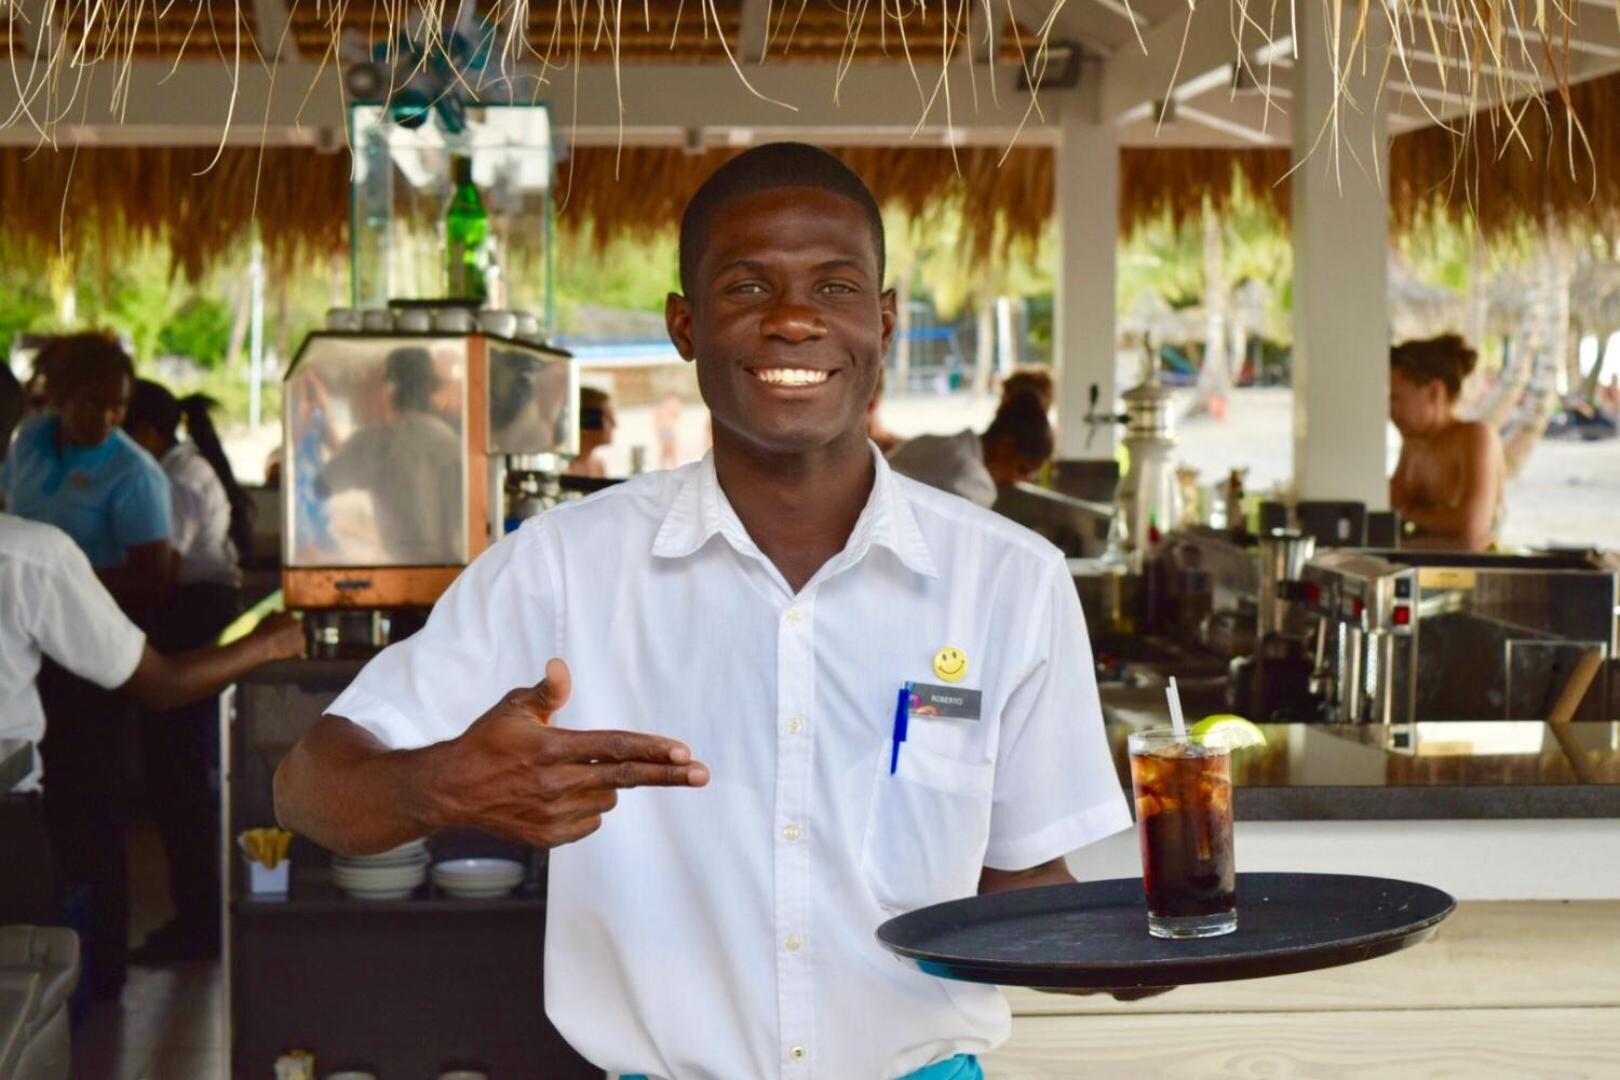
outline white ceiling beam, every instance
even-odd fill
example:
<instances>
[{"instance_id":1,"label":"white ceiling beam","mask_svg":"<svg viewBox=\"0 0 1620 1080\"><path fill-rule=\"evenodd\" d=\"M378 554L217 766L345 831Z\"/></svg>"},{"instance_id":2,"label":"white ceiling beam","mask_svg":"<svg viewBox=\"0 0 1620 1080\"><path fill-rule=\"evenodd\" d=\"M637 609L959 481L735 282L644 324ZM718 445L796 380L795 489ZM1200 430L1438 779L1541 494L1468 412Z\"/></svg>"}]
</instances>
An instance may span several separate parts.
<instances>
[{"instance_id":1,"label":"white ceiling beam","mask_svg":"<svg viewBox=\"0 0 1620 1080\"><path fill-rule=\"evenodd\" d=\"M1409 61L1465 72L1473 71L1474 64L1467 58L1460 55L1442 56L1426 50L1406 49L1405 54ZM1542 82L1540 73L1511 67L1500 67L1491 63L1480 63L1479 72L1482 76L1492 79L1505 78L1511 81L1526 83L1539 86ZM1397 58L1393 66L1398 68L1399 62Z\"/></svg>"},{"instance_id":2,"label":"white ceiling beam","mask_svg":"<svg viewBox=\"0 0 1620 1080\"><path fill-rule=\"evenodd\" d=\"M1140 13L1131 8L1124 0L1091 0L1097 5L1127 21L1138 29L1145 29L1151 25L1150 20Z\"/></svg>"},{"instance_id":3,"label":"white ceiling beam","mask_svg":"<svg viewBox=\"0 0 1620 1080\"><path fill-rule=\"evenodd\" d=\"M1212 71L1231 64L1238 56L1238 45L1232 34L1230 6L1206 0L1191 10L1167 17L1141 33L1146 52L1133 44L1122 49L1105 63L1103 70L1102 105L1105 116L1114 120L1136 109L1143 103L1171 98L1180 85L1207 77Z\"/></svg>"},{"instance_id":4,"label":"white ceiling beam","mask_svg":"<svg viewBox=\"0 0 1620 1080\"><path fill-rule=\"evenodd\" d=\"M1620 61L1620 20L1595 16L1588 12L1582 14L1570 29L1569 49L1572 54L1585 54L1608 60ZM1501 27L1499 32L1505 37L1538 49L1545 43L1558 55L1564 46L1563 25L1554 22L1546 35L1529 25ZM1493 28L1443 13L1433 16L1434 24L1472 35L1477 31L1486 38L1492 37Z\"/></svg>"},{"instance_id":5,"label":"white ceiling beam","mask_svg":"<svg viewBox=\"0 0 1620 1080\"><path fill-rule=\"evenodd\" d=\"M513 100L549 103L555 127L592 142L655 136L678 142L695 122L710 130L738 129L802 134L798 137L872 139L902 145L915 136L922 145L1007 142L1020 127L1032 142L1056 124L1056 109L1029 110L1029 94L1017 89L1014 65L997 66L995 99L985 89L991 71L953 64L946 83L951 94L949 123L942 89L922 126L923 106L912 73L903 65L857 65L851 68L835 101L836 71L834 65L776 64L742 69L758 94L750 94L728 64L639 64L622 66L617 82L611 66L590 64L573 71L551 71L548 86L537 88L531 73L519 72L511 88ZM81 89L89 109L72 108L57 132L128 124L133 129L208 132L219 139L233 89L229 69L211 62L170 63L145 61L130 66L128 104L121 118L108 109L118 65L100 64L88 71ZM243 65L237 87L232 134L256 138L264 126L295 140L300 130L344 129L345 119L334 66L328 65L305 102L320 65L306 61L281 64L273 87L259 65ZM25 124L0 131L0 139L13 143L38 141L39 133ZM18 95L10 79L0 79L0 117L12 114ZM916 77L931 95L941 69L919 64ZM973 108L972 77L979 79L978 106ZM61 116L66 102L58 99L54 110ZM621 129L619 89L625 102Z\"/></svg>"},{"instance_id":6,"label":"white ceiling beam","mask_svg":"<svg viewBox=\"0 0 1620 1080\"><path fill-rule=\"evenodd\" d=\"M1416 84L1400 79L1389 79L1386 84L1387 89L1398 94L1424 98L1446 105L1466 108L1471 106L1483 108L1495 104L1490 99L1477 98L1432 86Z\"/></svg>"},{"instance_id":7,"label":"white ceiling beam","mask_svg":"<svg viewBox=\"0 0 1620 1080\"><path fill-rule=\"evenodd\" d=\"M1244 142L1258 146L1287 146L1289 141L1286 131L1280 136L1274 133L1268 133L1186 104L1179 104L1176 109L1176 115L1179 119L1230 135Z\"/></svg>"}]
</instances>

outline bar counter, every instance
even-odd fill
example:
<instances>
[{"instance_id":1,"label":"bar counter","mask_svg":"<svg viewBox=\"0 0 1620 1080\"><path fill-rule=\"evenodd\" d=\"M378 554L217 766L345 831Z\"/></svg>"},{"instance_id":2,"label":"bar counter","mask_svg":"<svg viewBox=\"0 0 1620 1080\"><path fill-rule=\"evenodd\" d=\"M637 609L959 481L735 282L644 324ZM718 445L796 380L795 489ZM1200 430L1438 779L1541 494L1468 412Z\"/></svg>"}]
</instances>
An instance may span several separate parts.
<instances>
[{"instance_id":1,"label":"bar counter","mask_svg":"<svg viewBox=\"0 0 1620 1080\"><path fill-rule=\"evenodd\" d=\"M1262 725L1269 745L1235 752L1233 759L1235 813L1238 821L1335 821L1620 818L1620 725L1609 723L1568 724L1569 746L1541 721L1446 721L1408 725ZM1123 786L1129 788L1126 740L1130 731L1167 724L1163 712L1111 707L1104 692L1107 731Z\"/></svg>"},{"instance_id":2,"label":"bar counter","mask_svg":"<svg viewBox=\"0 0 1620 1080\"><path fill-rule=\"evenodd\" d=\"M1620 724L1568 724L1561 740L1545 723L1491 720L1392 725L1266 725L1268 747L1240 751L1233 760L1240 869L1371 874L1429 882L1465 899L1516 900L1620 899L1620 863L1594 854L1620 849ZM238 806L262 825L268 818L269 773L280 756L363 665L360 660L305 660L270 665L245 679L238 693L256 700L255 752L237 763ZM1167 723L1163 688L1103 682L1101 693L1108 738L1127 793L1126 738L1131 730ZM1082 880L1140 874L1134 829L1104 840L1070 856L1070 869ZM1192 680L1182 688L1188 712L1193 718L1222 710L1219 680Z\"/></svg>"}]
</instances>

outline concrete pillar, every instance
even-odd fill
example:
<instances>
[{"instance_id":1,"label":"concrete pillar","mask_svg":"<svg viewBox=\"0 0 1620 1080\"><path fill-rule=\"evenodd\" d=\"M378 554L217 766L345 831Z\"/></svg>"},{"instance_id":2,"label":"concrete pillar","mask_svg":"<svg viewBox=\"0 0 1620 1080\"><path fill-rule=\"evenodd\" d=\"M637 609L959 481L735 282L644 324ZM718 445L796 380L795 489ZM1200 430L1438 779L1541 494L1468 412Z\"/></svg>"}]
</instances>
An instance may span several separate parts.
<instances>
[{"instance_id":1,"label":"concrete pillar","mask_svg":"<svg viewBox=\"0 0 1620 1080\"><path fill-rule=\"evenodd\" d=\"M1294 160L1308 159L1292 176L1294 276L1294 485L1300 499L1359 500L1374 509L1387 508L1386 441L1389 329L1388 311L1387 94L1379 95L1377 81L1388 47L1387 25L1378 17L1369 20L1370 53L1351 62L1345 56L1355 27L1349 15L1337 33L1329 24L1336 5L1306 3L1298 5L1296 34L1299 50L1292 112ZM1335 108L1335 68L1344 69L1345 89L1353 105L1341 98L1337 108L1338 135L1323 132Z\"/></svg>"},{"instance_id":2,"label":"concrete pillar","mask_svg":"<svg viewBox=\"0 0 1620 1080\"><path fill-rule=\"evenodd\" d=\"M1098 121L1095 95L1069 94L1062 99L1059 143L1056 149L1054 191L1059 249L1054 302L1054 363L1058 380L1059 458L1112 459L1118 432L1113 424L1099 427L1093 436L1086 422L1091 384L1099 385L1099 411L1112 412L1115 399L1115 340L1116 250L1118 238L1119 152L1114 124Z\"/></svg>"}]
</instances>

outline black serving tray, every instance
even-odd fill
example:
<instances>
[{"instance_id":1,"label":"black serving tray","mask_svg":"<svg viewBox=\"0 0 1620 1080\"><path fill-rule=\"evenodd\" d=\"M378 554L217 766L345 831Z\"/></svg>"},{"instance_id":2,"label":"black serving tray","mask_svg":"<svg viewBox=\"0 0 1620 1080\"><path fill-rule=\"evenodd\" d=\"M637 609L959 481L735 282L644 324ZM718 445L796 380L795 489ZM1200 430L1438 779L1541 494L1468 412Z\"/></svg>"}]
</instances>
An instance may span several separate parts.
<instances>
[{"instance_id":1,"label":"black serving tray","mask_svg":"<svg viewBox=\"0 0 1620 1080\"><path fill-rule=\"evenodd\" d=\"M884 946L929 974L964 981L1058 989L1163 987L1280 975L1348 964L1392 953L1425 941L1455 908L1455 898L1428 885L1364 876L1256 872L1237 876L1238 930L1224 937L1166 940L1149 936L1141 878L1123 879L1004 892L943 903L901 915L881 925L876 934Z\"/></svg>"}]
</instances>

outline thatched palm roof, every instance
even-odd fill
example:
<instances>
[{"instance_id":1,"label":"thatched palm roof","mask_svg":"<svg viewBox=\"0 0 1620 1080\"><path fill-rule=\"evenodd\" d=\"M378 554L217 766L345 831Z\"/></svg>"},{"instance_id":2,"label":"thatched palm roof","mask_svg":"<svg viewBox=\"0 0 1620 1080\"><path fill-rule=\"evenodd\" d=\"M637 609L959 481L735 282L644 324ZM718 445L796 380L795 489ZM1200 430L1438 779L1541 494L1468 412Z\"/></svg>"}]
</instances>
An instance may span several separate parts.
<instances>
[{"instance_id":1,"label":"thatched palm roof","mask_svg":"<svg viewBox=\"0 0 1620 1080\"><path fill-rule=\"evenodd\" d=\"M99 237L106 247L128 236L168 235L182 271L191 277L241 243L255 213L271 258L289 263L300 254L346 249L348 155L301 147L227 147L209 172L213 149L160 147L81 148L76 151L0 147L0 244L43 253L62 243L71 254ZM1426 214L1474 215L1488 236L1547 222L1582 229L1613 229L1620 220L1620 74L1573 86L1568 98L1528 112L1520 121L1521 141L1482 117L1466 138L1438 126L1395 137L1388 162L1393 227L1404 230ZM1047 147L858 147L833 148L869 181L880 200L916 215L950 200L963 206L965 255L979 261L1040 237L1053 207L1053 152ZM696 185L735 149L692 154L671 147L577 147L558 170L559 225L564 232L590 230L598 243L673 226ZM1200 214L1207 198L1219 211L1243 185L1286 222L1290 207L1287 150L1264 148L1237 150L1126 147L1121 152L1121 226L1168 214L1180 219ZM1567 109L1580 120L1591 153L1569 160L1557 150L1567 127Z\"/></svg>"},{"instance_id":2,"label":"thatched palm roof","mask_svg":"<svg viewBox=\"0 0 1620 1080\"><path fill-rule=\"evenodd\" d=\"M93 249L109 256L134 242L160 238L170 245L178 272L195 281L213 263L241 250L256 219L273 266L292 267L304 256L347 251L349 162L347 154L324 154L305 147L226 148L210 169L216 151L206 147L112 147L60 150L0 147L0 257L38 260L62 250L71 258Z\"/></svg>"}]
</instances>

